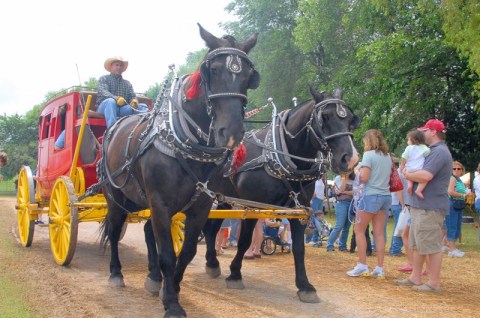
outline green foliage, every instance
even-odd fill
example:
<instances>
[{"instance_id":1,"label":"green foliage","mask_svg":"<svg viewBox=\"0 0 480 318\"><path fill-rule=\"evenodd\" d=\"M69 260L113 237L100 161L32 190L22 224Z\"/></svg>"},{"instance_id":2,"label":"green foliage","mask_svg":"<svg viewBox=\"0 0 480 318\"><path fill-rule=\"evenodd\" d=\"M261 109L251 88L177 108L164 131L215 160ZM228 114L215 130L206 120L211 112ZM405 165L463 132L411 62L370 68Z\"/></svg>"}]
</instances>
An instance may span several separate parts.
<instances>
[{"instance_id":1,"label":"green foliage","mask_svg":"<svg viewBox=\"0 0 480 318\"><path fill-rule=\"evenodd\" d=\"M34 115L35 109L25 116L16 115L8 116L4 115L0 117L0 148L8 154L9 158L8 164L2 168L2 174L7 178L13 178L18 172L22 165L29 165L34 169L36 168L37 148L37 132L38 112L36 118Z\"/></svg>"},{"instance_id":2,"label":"green foliage","mask_svg":"<svg viewBox=\"0 0 480 318\"><path fill-rule=\"evenodd\" d=\"M479 30L480 22L480 6L477 0L442 0L442 12L444 21L443 25L446 35L446 40L459 50L460 54L468 60L470 69L478 75L480 75L480 34ZM480 98L480 81L475 81L475 94ZM480 102L476 103L476 111L480 114Z\"/></svg>"}]
</instances>

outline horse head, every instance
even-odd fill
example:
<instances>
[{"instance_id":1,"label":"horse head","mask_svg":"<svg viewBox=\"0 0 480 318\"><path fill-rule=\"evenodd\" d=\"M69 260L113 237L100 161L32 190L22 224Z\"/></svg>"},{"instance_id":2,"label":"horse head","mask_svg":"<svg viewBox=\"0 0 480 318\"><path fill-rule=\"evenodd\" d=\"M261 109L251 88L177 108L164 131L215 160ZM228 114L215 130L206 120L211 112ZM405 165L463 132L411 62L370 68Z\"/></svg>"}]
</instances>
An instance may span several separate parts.
<instances>
[{"instance_id":1,"label":"horse head","mask_svg":"<svg viewBox=\"0 0 480 318\"><path fill-rule=\"evenodd\" d=\"M320 147L319 151L326 152L330 151L332 153L331 168L335 173L339 173L352 170L359 159L358 154L353 142L353 136L352 131L358 128L360 124L360 120L346 104L342 99L342 94L341 90L337 89L333 96L325 92L318 93L313 87L310 87L310 92L315 101L314 112L312 127L315 132L316 138L313 139Z\"/></svg>"},{"instance_id":2,"label":"horse head","mask_svg":"<svg viewBox=\"0 0 480 318\"><path fill-rule=\"evenodd\" d=\"M211 34L199 24L200 34L209 50L197 71L191 75L191 79L185 90L187 100L185 108L187 112L203 112L198 116L202 119L199 125L203 129L214 130L215 146L232 148L239 144L245 132L243 124L248 89L254 89L258 87L260 78L247 54L256 44L258 34L256 33L243 42L239 42L231 36L226 36L218 38Z\"/></svg>"}]
</instances>

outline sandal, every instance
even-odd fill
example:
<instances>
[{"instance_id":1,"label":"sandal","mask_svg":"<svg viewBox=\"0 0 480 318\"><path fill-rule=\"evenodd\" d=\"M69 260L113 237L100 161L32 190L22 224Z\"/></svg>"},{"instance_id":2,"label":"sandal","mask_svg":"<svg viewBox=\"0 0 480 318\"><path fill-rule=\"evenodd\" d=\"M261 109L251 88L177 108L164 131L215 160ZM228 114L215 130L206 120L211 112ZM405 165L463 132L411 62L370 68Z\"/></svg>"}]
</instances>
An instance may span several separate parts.
<instances>
[{"instance_id":1,"label":"sandal","mask_svg":"<svg viewBox=\"0 0 480 318\"><path fill-rule=\"evenodd\" d=\"M255 256L251 255L249 255L245 254L244 257L244 259L251 260L255 259Z\"/></svg>"},{"instance_id":2,"label":"sandal","mask_svg":"<svg viewBox=\"0 0 480 318\"><path fill-rule=\"evenodd\" d=\"M405 265L404 265L398 268L399 271L404 272L410 272L414 269L413 268L411 265L407 264Z\"/></svg>"},{"instance_id":3,"label":"sandal","mask_svg":"<svg viewBox=\"0 0 480 318\"><path fill-rule=\"evenodd\" d=\"M261 254L253 253L253 256L256 258L261 258Z\"/></svg>"},{"instance_id":4,"label":"sandal","mask_svg":"<svg viewBox=\"0 0 480 318\"><path fill-rule=\"evenodd\" d=\"M442 291L442 289L440 288L435 288L428 284L428 283L424 283L426 284L412 286L412 290L420 292L432 292L437 293Z\"/></svg>"},{"instance_id":5,"label":"sandal","mask_svg":"<svg viewBox=\"0 0 480 318\"><path fill-rule=\"evenodd\" d=\"M416 284L408 278L404 278L406 279L396 280L394 280L395 284L399 286L418 286L421 284Z\"/></svg>"}]
</instances>

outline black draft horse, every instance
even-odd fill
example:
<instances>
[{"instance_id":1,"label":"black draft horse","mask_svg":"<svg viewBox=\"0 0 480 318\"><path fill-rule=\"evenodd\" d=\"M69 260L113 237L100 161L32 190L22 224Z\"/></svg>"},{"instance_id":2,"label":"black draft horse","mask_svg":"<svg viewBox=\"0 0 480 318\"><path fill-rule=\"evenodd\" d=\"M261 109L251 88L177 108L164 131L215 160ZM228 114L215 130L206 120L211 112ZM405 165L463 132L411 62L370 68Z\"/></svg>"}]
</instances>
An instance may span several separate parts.
<instances>
[{"instance_id":1,"label":"black draft horse","mask_svg":"<svg viewBox=\"0 0 480 318\"><path fill-rule=\"evenodd\" d=\"M229 178L215 177L211 184L212 189L226 195L248 200L280 206L297 208L302 206L308 206L313 194L315 180L321 176L323 168L314 159L326 158L335 174L352 170L358 159L358 154L352 139L352 131L359 127L360 120L341 99L341 93L338 89L333 96L325 92L319 93L310 88L313 99L303 103L290 110L281 112L276 120L263 128L245 133L244 144L247 149L246 163L234 174ZM304 234L305 225L298 219L290 219L292 238L292 249L294 258L297 292L299 299L304 302L311 303L319 302L315 287L310 284L307 277L304 259L305 255ZM244 289L241 272L243 257L251 242L257 219L247 219L242 222L237 252L230 266L231 275L226 278L227 288ZM223 220L209 219L203 231L205 236L207 246L206 259L206 271L212 277L218 277L221 272L215 249L215 238Z\"/></svg>"},{"instance_id":2,"label":"black draft horse","mask_svg":"<svg viewBox=\"0 0 480 318\"><path fill-rule=\"evenodd\" d=\"M186 313L179 303L180 284L187 266L196 254L198 237L208 217L213 200L206 187L210 177L230 156L232 148L240 143L245 132L243 122L248 89L255 89L259 83L259 76L247 54L255 46L258 34L254 34L244 42L239 42L229 35L218 39L199 25L200 35L210 49L196 73L175 81L169 96L163 99L162 106L147 114L124 117L108 129L104 137L101 161L98 168L99 179L108 205L108 213L103 223L101 242L104 247L109 240L111 246L110 285L117 287L125 287L119 258L118 243L123 225L129 212L150 208L151 217L145 226L145 235L150 249L158 249L158 258L149 253L149 268L152 274L145 281L146 286L154 285L160 291L163 277L162 301L165 309L165 317L185 317ZM186 214L184 246L177 260L172 243L171 219L179 210Z\"/></svg>"}]
</instances>

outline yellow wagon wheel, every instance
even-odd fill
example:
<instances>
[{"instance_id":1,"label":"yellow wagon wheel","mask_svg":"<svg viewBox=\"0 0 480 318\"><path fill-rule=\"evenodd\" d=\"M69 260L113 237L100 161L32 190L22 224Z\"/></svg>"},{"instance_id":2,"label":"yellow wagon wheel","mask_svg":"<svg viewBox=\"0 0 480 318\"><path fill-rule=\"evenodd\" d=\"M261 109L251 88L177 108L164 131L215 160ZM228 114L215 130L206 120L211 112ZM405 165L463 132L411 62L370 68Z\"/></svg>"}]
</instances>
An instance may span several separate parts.
<instances>
[{"instance_id":1,"label":"yellow wagon wheel","mask_svg":"<svg viewBox=\"0 0 480 318\"><path fill-rule=\"evenodd\" d=\"M175 252L177 256L179 255L182 249L184 240L185 238L184 233L184 229L185 227L184 222L186 218L185 214L181 212L177 212L172 218L171 225L171 231L173 246Z\"/></svg>"},{"instance_id":2,"label":"yellow wagon wheel","mask_svg":"<svg viewBox=\"0 0 480 318\"><path fill-rule=\"evenodd\" d=\"M74 184L68 176L61 176L56 181L52 190L49 211L49 228L51 248L54 258L57 264L65 266L70 263L74 255L77 243L78 231L78 209L74 204L77 200Z\"/></svg>"},{"instance_id":3,"label":"yellow wagon wheel","mask_svg":"<svg viewBox=\"0 0 480 318\"><path fill-rule=\"evenodd\" d=\"M29 166L23 166L19 172L17 192L17 218L19 237L21 244L25 247L31 246L34 233L36 215L32 215L31 206L34 202L34 182L31 170Z\"/></svg>"},{"instance_id":4,"label":"yellow wagon wheel","mask_svg":"<svg viewBox=\"0 0 480 318\"><path fill-rule=\"evenodd\" d=\"M85 192L85 181L84 172L82 168L81 167L77 167L72 181L73 181L75 190L77 197L83 195Z\"/></svg>"}]
</instances>

